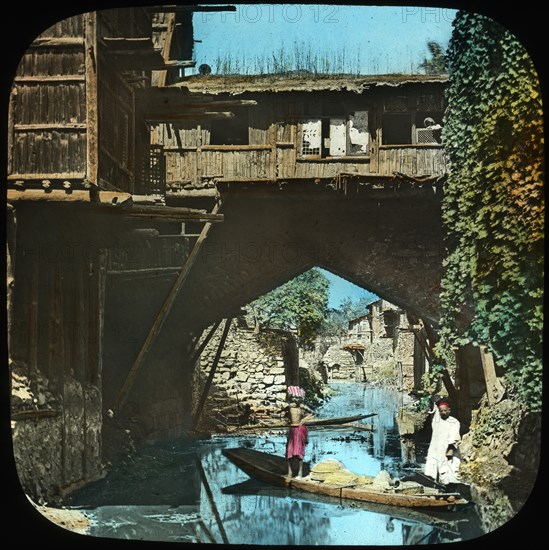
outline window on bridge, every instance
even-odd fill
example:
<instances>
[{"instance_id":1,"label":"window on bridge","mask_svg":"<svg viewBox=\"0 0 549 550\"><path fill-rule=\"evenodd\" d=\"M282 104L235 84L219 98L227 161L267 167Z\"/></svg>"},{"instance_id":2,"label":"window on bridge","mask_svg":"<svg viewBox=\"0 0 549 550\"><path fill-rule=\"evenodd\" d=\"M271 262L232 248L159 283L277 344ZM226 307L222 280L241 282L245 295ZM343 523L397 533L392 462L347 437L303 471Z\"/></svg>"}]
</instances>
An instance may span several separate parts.
<instances>
[{"instance_id":1,"label":"window on bridge","mask_svg":"<svg viewBox=\"0 0 549 550\"><path fill-rule=\"evenodd\" d=\"M210 124L210 145L249 145L248 128L248 117L239 115L233 118L212 120Z\"/></svg>"},{"instance_id":2,"label":"window on bridge","mask_svg":"<svg viewBox=\"0 0 549 550\"><path fill-rule=\"evenodd\" d=\"M364 107L360 109L346 108L340 103L327 103L322 105L321 110L322 114L316 117L309 117L301 121L301 157L325 158L351 156L364 156L369 154L369 139L368 112Z\"/></svg>"},{"instance_id":3,"label":"window on bridge","mask_svg":"<svg viewBox=\"0 0 549 550\"><path fill-rule=\"evenodd\" d=\"M426 94L417 96L395 95L386 98L384 102L384 111L382 117L382 145L421 145L440 144L443 115L443 97L439 94Z\"/></svg>"}]
</instances>

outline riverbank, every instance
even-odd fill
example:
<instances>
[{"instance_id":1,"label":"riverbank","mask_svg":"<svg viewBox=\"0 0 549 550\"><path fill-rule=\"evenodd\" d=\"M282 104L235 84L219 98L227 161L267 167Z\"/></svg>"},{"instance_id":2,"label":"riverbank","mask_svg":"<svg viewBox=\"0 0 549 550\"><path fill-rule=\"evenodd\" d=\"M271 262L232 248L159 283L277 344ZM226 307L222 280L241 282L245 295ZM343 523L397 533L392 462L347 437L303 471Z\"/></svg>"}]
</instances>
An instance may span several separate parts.
<instances>
[{"instance_id":1,"label":"riverbank","mask_svg":"<svg viewBox=\"0 0 549 550\"><path fill-rule=\"evenodd\" d=\"M89 534L89 532L92 522L88 516L84 512L68 508L56 508L34 503L30 498L28 499L38 512L51 522L66 530L84 535Z\"/></svg>"}]
</instances>

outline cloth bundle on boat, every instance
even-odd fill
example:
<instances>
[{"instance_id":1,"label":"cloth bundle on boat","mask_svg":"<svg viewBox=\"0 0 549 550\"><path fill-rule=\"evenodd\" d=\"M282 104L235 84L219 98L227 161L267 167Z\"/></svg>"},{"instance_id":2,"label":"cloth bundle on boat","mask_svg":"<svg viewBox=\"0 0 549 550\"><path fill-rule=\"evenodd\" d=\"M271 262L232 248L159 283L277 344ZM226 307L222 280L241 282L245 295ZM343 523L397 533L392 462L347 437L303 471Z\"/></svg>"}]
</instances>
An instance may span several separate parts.
<instances>
[{"instance_id":1,"label":"cloth bundle on boat","mask_svg":"<svg viewBox=\"0 0 549 550\"><path fill-rule=\"evenodd\" d=\"M308 478L315 481L333 484L340 484L348 486L363 485L371 485L381 490L389 490L404 494L423 494L426 490L421 484L413 481L401 481L396 479L392 479L389 473L385 470L381 470L375 477L351 472L341 462L336 459L330 458L317 464L312 468Z\"/></svg>"},{"instance_id":2,"label":"cloth bundle on boat","mask_svg":"<svg viewBox=\"0 0 549 550\"><path fill-rule=\"evenodd\" d=\"M373 480L371 476L356 474L346 469L342 463L335 459L328 459L319 463L312 468L309 476L312 480L325 482L326 483L335 483L349 485L361 485L372 484Z\"/></svg>"},{"instance_id":3,"label":"cloth bundle on boat","mask_svg":"<svg viewBox=\"0 0 549 550\"><path fill-rule=\"evenodd\" d=\"M305 391L301 388L298 386L289 386L287 389L287 393L292 396L297 397L304 397L305 395Z\"/></svg>"}]
</instances>

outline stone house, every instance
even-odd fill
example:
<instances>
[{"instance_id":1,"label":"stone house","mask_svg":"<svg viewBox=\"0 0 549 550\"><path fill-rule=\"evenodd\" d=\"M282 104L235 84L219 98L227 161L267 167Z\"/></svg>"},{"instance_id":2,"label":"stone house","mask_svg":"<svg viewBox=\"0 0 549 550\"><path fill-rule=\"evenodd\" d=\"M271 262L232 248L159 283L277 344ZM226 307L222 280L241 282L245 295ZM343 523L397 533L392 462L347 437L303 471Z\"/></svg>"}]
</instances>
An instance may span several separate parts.
<instances>
[{"instance_id":1,"label":"stone house","mask_svg":"<svg viewBox=\"0 0 549 550\"><path fill-rule=\"evenodd\" d=\"M404 310L381 298L368 306L368 312L349 320L347 337L343 345L332 345L324 356L323 361L328 373L328 379L350 379L361 382L365 382L382 377L391 377L397 382L398 386L408 392L418 389L422 374L429 368L425 353L416 333L422 330L420 325L414 325Z\"/></svg>"}]
</instances>

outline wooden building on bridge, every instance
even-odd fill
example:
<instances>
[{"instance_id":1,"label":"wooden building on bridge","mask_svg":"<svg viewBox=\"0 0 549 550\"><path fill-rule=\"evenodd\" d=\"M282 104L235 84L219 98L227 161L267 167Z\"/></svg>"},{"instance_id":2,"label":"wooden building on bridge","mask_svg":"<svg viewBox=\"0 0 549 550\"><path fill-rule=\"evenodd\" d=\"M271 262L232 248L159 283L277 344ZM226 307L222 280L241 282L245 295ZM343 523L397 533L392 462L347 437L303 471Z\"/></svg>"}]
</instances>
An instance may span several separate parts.
<instances>
[{"instance_id":1,"label":"wooden building on bridge","mask_svg":"<svg viewBox=\"0 0 549 550\"><path fill-rule=\"evenodd\" d=\"M200 117L157 126L156 141L163 149L166 162L166 179L169 193L192 187L216 184L255 182L287 184L298 181L329 183L343 189L397 181L420 182L441 179L446 173L446 164L440 136L445 105L443 92L447 77L443 75L385 75L361 76L298 74L252 76L210 75L189 77L171 87L172 96L162 109L169 109L169 100L176 104L183 88L191 93L204 93L213 103L222 104L239 97L243 105L221 118Z\"/></svg>"}]
</instances>

